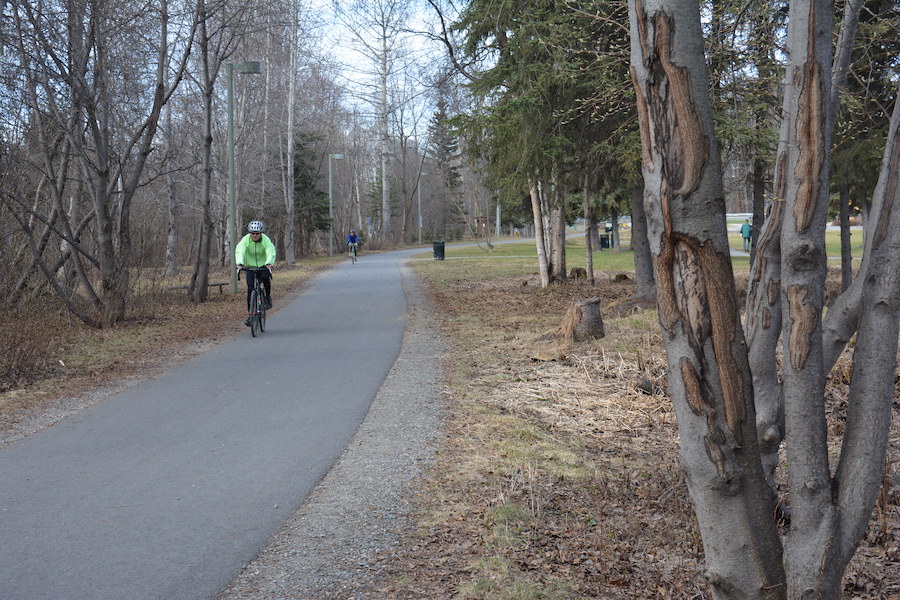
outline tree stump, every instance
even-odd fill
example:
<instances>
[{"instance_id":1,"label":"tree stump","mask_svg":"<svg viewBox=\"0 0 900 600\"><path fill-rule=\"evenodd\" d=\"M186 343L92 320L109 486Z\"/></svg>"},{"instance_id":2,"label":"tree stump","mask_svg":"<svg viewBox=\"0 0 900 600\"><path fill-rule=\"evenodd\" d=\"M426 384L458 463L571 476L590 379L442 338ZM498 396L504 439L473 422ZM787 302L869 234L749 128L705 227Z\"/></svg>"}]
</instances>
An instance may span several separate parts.
<instances>
[{"instance_id":1,"label":"tree stump","mask_svg":"<svg viewBox=\"0 0 900 600\"><path fill-rule=\"evenodd\" d=\"M606 336L599 306L601 299L597 296L573 304L567 312L560 328L561 336L572 341L579 342L591 339L598 339Z\"/></svg>"},{"instance_id":2,"label":"tree stump","mask_svg":"<svg viewBox=\"0 0 900 600\"><path fill-rule=\"evenodd\" d=\"M585 268L579 267L573 267L570 272L569 278L575 281L582 280L587 280L587 272Z\"/></svg>"}]
</instances>

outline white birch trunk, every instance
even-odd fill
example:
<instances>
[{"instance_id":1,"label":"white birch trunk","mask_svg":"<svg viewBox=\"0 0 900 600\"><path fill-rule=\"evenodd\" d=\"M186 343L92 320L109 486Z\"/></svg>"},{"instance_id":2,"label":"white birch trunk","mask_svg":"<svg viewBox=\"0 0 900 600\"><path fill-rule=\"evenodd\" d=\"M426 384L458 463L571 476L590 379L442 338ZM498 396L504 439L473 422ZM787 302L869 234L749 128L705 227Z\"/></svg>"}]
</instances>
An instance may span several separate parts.
<instances>
[{"instance_id":1,"label":"white birch trunk","mask_svg":"<svg viewBox=\"0 0 900 600\"><path fill-rule=\"evenodd\" d=\"M547 250L545 242L544 231L544 218L537 179L531 180L530 191L530 195L532 203L533 217L535 229L535 237L541 283L542 288L548 287L550 282L550 274L548 266Z\"/></svg>"},{"instance_id":2,"label":"white birch trunk","mask_svg":"<svg viewBox=\"0 0 900 600\"><path fill-rule=\"evenodd\" d=\"M166 263L166 277L172 277L178 273L178 259L177 255L178 241L178 216L177 187L175 181L174 170L175 166L173 159L174 153L172 117L172 108L167 106L166 111L167 169L168 205L168 227L165 265Z\"/></svg>"},{"instance_id":3,"label":"white birch trunk","mask_svg":"<svg viewBox=\"0 0 900 600\"><path fill-rule=\"evenodd\" d=\"M391 220L391 206L389 172L389 111L387 90L389 73L388 54L389 50L387 36L382 36L382 53L380 57L380 82L381 86L380 107L380 118L381 138L380 149L382 188L382 233L386 241L390 238L392 225Z\"/></svg>"},{"instance_id":4,"label":"white birch trunk","mask_svg":"<svg viewBox=\"0 0 900 600\"><path fill-rule=\"evenodd\" d=\"M558 186L554 186L553 195L553 200L551 210L551 226L549 238L552 245L551 280L558 282L563 282L567 281L565 247L566 233L565 212L563 204L563 200Z\"/></svg>"},{"instance_id":5,"label":"white birch trunk","mask_svg":"<svg viewBox=\"0 0 900 600\"><path fill-rule=\"evenodd\" d=\"M291 0L291 7L292 14L291 23L289 73L287 107L287 160L284 195L285 211L286 209L284 242L286 264L291 267L294 263L296 254L295 247L295 225L296 221L295 198L295 184L294 165L295 161L294 122L296 89L298 42L297 38L299 26L297 5L296 0Z\"/></svg>"}]
</instances>

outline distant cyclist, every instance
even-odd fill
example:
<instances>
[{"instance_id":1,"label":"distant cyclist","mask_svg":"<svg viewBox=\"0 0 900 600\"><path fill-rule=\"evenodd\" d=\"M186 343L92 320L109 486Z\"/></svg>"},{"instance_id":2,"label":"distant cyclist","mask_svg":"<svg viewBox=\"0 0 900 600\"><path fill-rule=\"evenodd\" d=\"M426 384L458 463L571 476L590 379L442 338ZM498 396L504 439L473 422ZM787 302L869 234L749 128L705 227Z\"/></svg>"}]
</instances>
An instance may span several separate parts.
<instances>
[{"instance_id":1,"label":"distant cyclist","mask_svg":"<svg viewBox=\"0 0 900 600\"><path fill-rule=\"evenodd\" d=\"M255 284L255 277L260 277L266 296L265 301L267 310L272 307L271 294L271 271L276 259L276 248L271 239L263 232L264 227L261 221L255 220L249 223L247 227L249 233L242 238L235 248L235 261L238 268L248 267L253 268L267 267L266 270L258 271L246 270L247 290L247 299L248 313L250 306L250 296ZM249 326L249 317L247 322Z\"/></svg>"},{"instance_id":2,"label":"distant cyclist","mask_svg":"<svg viewBox=\"0 0 900 600\"><path fill-rule=\"evenodd\" d=\"M351 229L348 235L347 242L348 250L354 254L358 254L358 248L359 240L358 236L355 231L356 230Z\"/></svg>"}]
</instances>

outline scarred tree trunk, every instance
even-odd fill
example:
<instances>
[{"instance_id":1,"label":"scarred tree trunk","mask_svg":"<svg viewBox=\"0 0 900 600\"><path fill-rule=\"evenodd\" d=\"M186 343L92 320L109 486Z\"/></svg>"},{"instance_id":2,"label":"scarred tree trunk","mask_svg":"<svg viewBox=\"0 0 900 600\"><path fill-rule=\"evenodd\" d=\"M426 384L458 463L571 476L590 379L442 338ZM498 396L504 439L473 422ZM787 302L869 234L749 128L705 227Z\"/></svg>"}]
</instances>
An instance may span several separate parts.
<instances>
[{"instance_id":1,"label":"scarred tree trunk","mask_svg":"<svg viewBox=\"0 0 900 600\"><path fill-rule=\"evenodd\" d=\"M771 517L770 490L763 475L757 446L752 382L740 322L725 223L722 181L713 127L697 3L631 0L632 68L642 140L646 211L656 279L660 324L665 333L670 389L679 423L682 463L703 539L709 580L716 598L779 598L783 593L782 547Z\"/></svg>"},{"instance_id":2,"label":"scarred tree trunk","mask_svg":"<svg viewBox=\"0 0 900 600\"><path fill-rule=\"evenodd\" d=\"M794 0L791 4L786 85L772 209L760 239L748 299L748 350L743 351L740 330L729 327L734 282L722 256L721 182L708 110L697 4L686 12L684 3L674 0L646 3L632 0L632 63L640 117L651 247L655 258L660 319L666 335L671 392L679 419L683 461L702 534L715 598L839 599L842 575L866 529L882 478L896 368L900 305L900 106L895 105L859 275L822 317L826 263L824 235L828 193L833 96L830 87L831 4L824 0ZM853 377L837 469L830 471L824 388L827 374L854 331L859 334L853 351ZM759 488L760 450L767 465L775 465L784 431L792 512L782 567L774 521L768 516L772 496ZM852 20L855 2L848 2L840 41L848 45L846 20ZM755 397L760 448L750 439ZM779 347L784 351L780 372L774 358ZM704 461L716 463L718 483ZM745 359L749 355L752 366L752 387Z\"/></svg>"},{"instance_id":3,"label":"scarred tree trunk","mask_svg":"<svg viewBox=\"0 0 900 600\"><path fill-rule=\"evenodd\" d=\"M784 424L765 420L764 415L783 415L783 400L780 387L775 381L776 373L774 354L781 334L781 294L776 293L781 284L781 247L783 208L785 201L792 201L797 188L789 188L789 168L797 159L791 156L798 151L798 146L791 141L799 132L790 119L783 119L777 156L773 207L760 238L760 254L767 258L762 262L753 264L748 297L747 322L747 336L751 354L751 365L757 390L757 403L761 435L771 434L763 445L774 448L775 454L784 434ZM837 46L827 108L832 122L837 112L840 91L846 78L862 0L852 0L846 3ZM839 301L848 312L829 311L827 320L832 322L839 339L830 342L826 331L824 371L828 371L855 328L855 315L851 312L859 306L858 286L848 294L843 295ZM789 32L801 48L814 32L795 23ZM801 97L796 91L791 95L786 95L785 110L788 114L796 114L797 110L791 106ZM788 79L790 89L798 88L804 79ZM779 458L773 454L767 461L773 469ZM807 14L809 10L798 10L796 14ZM830 144L830 125L827 139Z\"/></svg>"},{"instance_id":4,"label":"scarred tree trunk","mask_svg":"<svg viewBox=\"0 0 900 600\"><path fill-rule=\"evenodd\" d=\"M793 512L808 511L809 535L795 538L793 525L789 546L798 545L789 573L795 573L797 580L788 588L793 597L800 598L815 592L821 598L840 598L842 575L865 532L881 483L889 432L900 321L900 103L895 103L878 183L873 196L869 234L866 239L859 276L828 310L824 326L822 363L826 373L836 359L838 340L834 335L850 313L855 315L857 339L853 352L853 371L843 443L836 471L826 480L827 488L824 494L805 493ZM830 475L826 462L820 469ZM805 453L800 459L810 460Z\"/></svg>"},{"instance_id":5,"label":"scarred tree trunk","mask_svg":"<svg viewBox=\"0 0 900 600\"><path fill-rule=\"evenodd\" d=\"M823 369L821 324L826 270L824 229L828 199L831 127L828 111L831 77L831 36L816 35L816 29L831 30L833 17L829 0L794 1L791 5L788 44L792 59L785 79L791 82L785 89L785 121L792 131L783 171L786 204L781 239L781 302L785 311L781 332L784 351L782 392L784 397L785 431L790 432L787 447L792 513L791 528L786 541L785 567L788 580L788 597L839 598L840 573L836 584L822 572L832 566L820 562L832 542L833 520L825 408L823 398L826 374Z\"/></svg>"}]
</instances>

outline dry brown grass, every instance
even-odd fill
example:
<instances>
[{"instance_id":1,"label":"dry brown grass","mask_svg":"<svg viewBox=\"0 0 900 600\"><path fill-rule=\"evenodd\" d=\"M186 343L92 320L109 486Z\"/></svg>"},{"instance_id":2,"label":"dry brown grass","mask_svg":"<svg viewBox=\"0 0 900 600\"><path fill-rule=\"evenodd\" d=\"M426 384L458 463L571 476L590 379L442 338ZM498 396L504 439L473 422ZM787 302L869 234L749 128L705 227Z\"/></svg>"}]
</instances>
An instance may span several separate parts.
<instances>
[{"instance_id":1,"label":"dry brown grass","mask_svg":"<svg viewBox=\"0 0 900 600\"><path fill-rule=\"evenodd\" d=\"M449 267L427 264L421 269L435 280L434 299L445 319L445 332L453 343L449 358L450 414L438 457L418 499L418 525L398 550L380 557L394 575L379 588L380 597L400 599L457 598L489 600L587 598L710 598L703 575L702 546L679 465L676 422L666 390L663 350L654 310L637 310L627 300L634 290L631 281L616 282L610 273L596 288L577 283L541 291L537 276L471 280L451 276ZM848 598L890 598L900 592L898 491L895 486L879 512L845 582ZM606 338L579 344L540 340L542 335L557 326L571 303L600 294ZM895 434L891 446L892 465L900 458L900 440ZM830 388L835 397L847 392L837 380ZM840 410L833 411L832 427L837 433ZM895 401L895 424L900 418L900 406Z\"/></svg>"}]
</instances>

